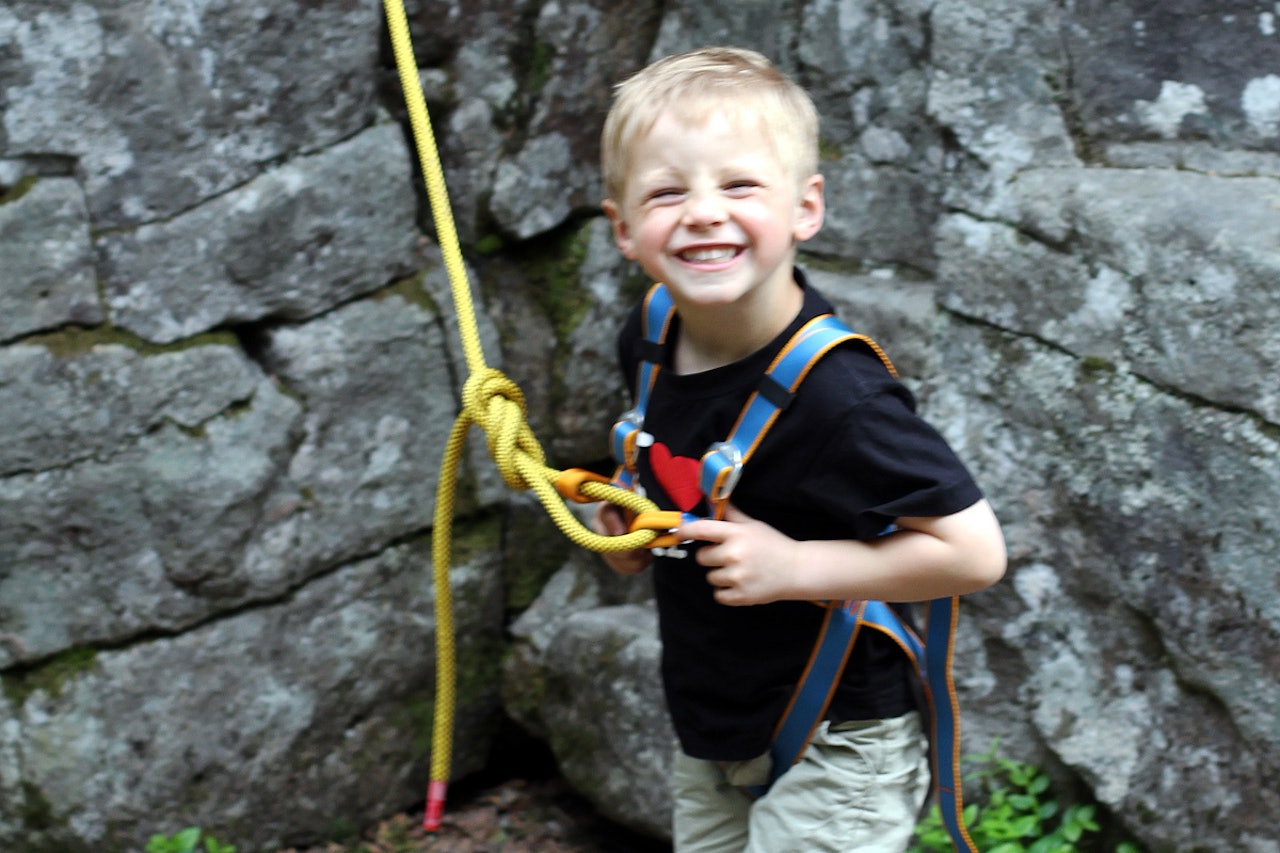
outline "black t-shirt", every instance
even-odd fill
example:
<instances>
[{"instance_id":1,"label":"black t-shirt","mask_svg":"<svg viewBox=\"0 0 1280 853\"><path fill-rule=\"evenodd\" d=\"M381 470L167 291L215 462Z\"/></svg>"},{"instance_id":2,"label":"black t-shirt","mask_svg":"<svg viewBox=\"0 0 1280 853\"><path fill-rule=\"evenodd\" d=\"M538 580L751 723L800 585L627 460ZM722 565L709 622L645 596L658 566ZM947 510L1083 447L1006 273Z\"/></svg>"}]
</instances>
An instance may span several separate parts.
<instances>
[{"instance_id":1,"label":"black t-shirt","mask_svg":"<svg viewBox=\"0 0 1280 853\"><path fill-rule=\"evenodd\" d=\"M833 349L807 374L790 406L780 415L746 466L730 500L744 512L797 539L873 539L899 516L939 517L963 510L982 498L977 485L940 435L916 415L912 394L891 376L868 346L851 343ZM695 758L739 761L763 754L809 657L823 619L823 608L808 602L782 602L734 608L716 603L704 569L692 557L696 542L685 558L658 556L653 571L663 650L662 672L669 710L684 751ZM660 370L647 407L644 429L656 439L638 461L639 480L648 496L663 508L710 514L697 488L698 461L710 445L727 437L746 400L773 359L797 329L814 316L833 312L829 302L806 284L799 269L795 277L804 291L804 307L789 327L768 346L738 362L698 374L676 375L668 363ZM864 631L857 641L828 712L829 719L858 720L898 716L915 707L909 662L892 642L873 631ZM618 342L623 373L634 384L641 340L640 308L625 323ZM678 334L678 318L667 341Z\"/></svg>"}]
</instances>

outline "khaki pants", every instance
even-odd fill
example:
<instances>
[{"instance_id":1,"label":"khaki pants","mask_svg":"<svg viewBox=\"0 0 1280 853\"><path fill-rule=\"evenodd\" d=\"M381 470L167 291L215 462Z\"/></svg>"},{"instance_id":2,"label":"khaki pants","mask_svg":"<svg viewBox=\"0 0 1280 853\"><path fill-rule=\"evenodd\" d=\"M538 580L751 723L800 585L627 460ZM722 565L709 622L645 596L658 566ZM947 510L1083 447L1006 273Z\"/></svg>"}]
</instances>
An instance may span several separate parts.
<instances>
[{"instance_id":1,"label":"khaki pants","mask_svg":"<svg viewBox=\"0 0 1280 853\"><path fill-rule=\"evenodd\" d=\"M756 784L768 778L768 756L750 762L714 762L695 759L677 751L673 775L674 816L673 829L676 853L901 853L910 845L915 822L930 785L927 742L916 711L899 718L837 725L821 724L800 761L786 772L762 799L754 800L738 786Z\"/></svg>"}]
</instances>

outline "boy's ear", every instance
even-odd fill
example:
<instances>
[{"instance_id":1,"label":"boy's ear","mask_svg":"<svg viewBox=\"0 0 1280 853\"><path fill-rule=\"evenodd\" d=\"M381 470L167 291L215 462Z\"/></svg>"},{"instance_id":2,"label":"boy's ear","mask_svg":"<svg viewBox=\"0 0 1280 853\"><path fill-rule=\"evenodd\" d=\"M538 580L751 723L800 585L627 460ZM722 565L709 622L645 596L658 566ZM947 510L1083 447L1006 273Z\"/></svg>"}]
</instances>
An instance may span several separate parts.
<instances>
[{"instance_id":1,"label":"boy's ear","mask_svg":"<svg viewBox=\"0 0 1280 853\"><path fill-rule=\"evenodd\" d=\"M623 256L634 261L634 241L631 236L629 228L621 213L619 205L611 199L603 199L602 208L609 219L612 227L615 243Z\"/></svg>"},{"instance_id":2,"label":"boy's ear","mask_svg":"<svg viewBox=\"0 0 1280 853\"><path fill-rule=\"evenodd\" d=\"M808 177L802 184L797 204L797 216L793 231L793 237L798 242L806 241L816 235L823 225L825 213L824 180L822 174L815 174Z\"/></svg>"}]
</instances>

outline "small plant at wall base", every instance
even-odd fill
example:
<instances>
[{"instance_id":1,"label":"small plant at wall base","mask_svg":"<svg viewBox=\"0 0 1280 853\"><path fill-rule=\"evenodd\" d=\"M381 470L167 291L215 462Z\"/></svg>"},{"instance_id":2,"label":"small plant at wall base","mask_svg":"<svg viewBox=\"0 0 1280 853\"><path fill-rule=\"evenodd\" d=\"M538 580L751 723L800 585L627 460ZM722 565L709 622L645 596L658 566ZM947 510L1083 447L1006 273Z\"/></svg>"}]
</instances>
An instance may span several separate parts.
<instances>
[{"instance_id":1,"label":"small plant at wall base","mask_svg":"<svg viewBox=\"0 0 1280 853\"><path fill-rule=\"evenodd\" d=\"M236 845L221 842L212 835L204 835L200 827L189 827L170 836L152 835L145 849L146 853L236 853ZM202 839L204 846L199 846Z\"/></svg>"},{"instance_id":2,"label":"small plant at wall base","mask_svg":"<svg viewBox=\"0 0 1280 853\"><path fill-rule=\"evenodd\" d=\"M979 782L980 802L971 803L964 808L965 825L976 847L985 853L1084 853L1097 847L1080 846L1087 836L1100 830L1094 819L1095 807L1091 805L1075 805L1062 809L1050 791L1050 777L1036 766L996 756L998 741L989 752L965 759L977 767L965 778ZM951 853L953 848L936 803L916 828L916 842L908 853ZM1125 841L1113 853L1143 853L1137 845Z\"/></svg>"}]
</instances>

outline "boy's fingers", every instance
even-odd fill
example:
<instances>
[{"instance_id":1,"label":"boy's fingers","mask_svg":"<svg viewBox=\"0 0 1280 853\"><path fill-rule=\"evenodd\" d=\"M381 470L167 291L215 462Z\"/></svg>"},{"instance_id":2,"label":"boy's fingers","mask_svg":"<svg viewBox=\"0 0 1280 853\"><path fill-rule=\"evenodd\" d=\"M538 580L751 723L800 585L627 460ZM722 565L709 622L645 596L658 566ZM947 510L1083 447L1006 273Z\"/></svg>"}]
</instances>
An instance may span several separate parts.
<instances>
[{"instance_id":1,"label":"boy's fingers","mask_svg":"<svg viewBox=\"0 0 1280 853\"><path fill-rule=\"evenodd\" d=\"M628 525L620 509L615 505L605 503L597 511L596 520L606 535L620 535L628 532Z\"/></svg>"},{"instance_id":2,"label":"boy's fingers","mask_svg":"<svg viewBox=\"0 0 1280 853\"><path fill-rule=\"evenodd\" d=\"M675 533L682 539L716 542L723 542L733 531L725 525L749 522L754 520L731 503L726 503L723 519L702 519L682 525Z\"/></svg>"},{"instance_id":3,"label":"boy's fingers","mask_svg":"<svg viewBox=\"0 0 1280 853\"><path fill-rule=\"evenodd\" d=\"M681 525L675 532L678 538L682 541L690 540L708 542L719 542L723 541L728 532L725 528L727 522L709 519L702 519Z\"/></svg>"}]
</instances>

